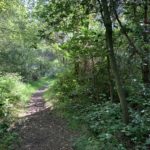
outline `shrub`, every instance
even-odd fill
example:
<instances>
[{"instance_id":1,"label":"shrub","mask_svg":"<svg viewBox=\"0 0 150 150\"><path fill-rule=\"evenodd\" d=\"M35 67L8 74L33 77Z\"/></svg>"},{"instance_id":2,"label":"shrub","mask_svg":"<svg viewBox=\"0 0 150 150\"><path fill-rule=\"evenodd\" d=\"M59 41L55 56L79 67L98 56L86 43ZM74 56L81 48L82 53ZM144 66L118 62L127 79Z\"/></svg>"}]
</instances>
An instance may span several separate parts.
<instances>
[{"instance_id":1,"label":"shrub","mask_svg":"<svg viewBox=\"0 0 150 150\"><path fill-rule=\"evenodd\" d=\"M21 77L15 74L8 74L4 76L0 76L0 112L1 122L5 117L5 121L7 117L8 118L10 119L10 115L11 116L14 109L18 104L26 102L30 93L26 85L22 82L21 81Z\"/></svg>"},{"instance_id":2,"label":"shrub","mask_svg":"<svg viewBox=\"0 0 150 150\"><path fill-rule=\"evenodd\" d=\"M16 137L15 133L9 132L8 128L9 130L10 125L14 120L16 116L16 110L18 106L23 107L24 105L27 101L28 100L31 93L31 88L26 84L22 82L21 81L21 77L16 74L7 74L2 76L0 76L0 149L9 149L9 147L15 138Z\"/></svg>"},{"instance_id":3,"label":"shrub","mask_svg":"<svg viewBox=\"0 0 150 150\"><path fill-rule=\"evenodd\" d=\"M86 149L85 150L91 149L96 150L103 150L107 149L118 150L125 150L129 149L144 150L149 149L150 145L150 112L149 108L150 104L149 97L149 89L145 89L143 85L139 83L132 83L128 87L129 96L128 98L130 118L130 122L127 126L122 121L122 114L121 109L119 103L112 103L106 96L98 97L99 101L94 102L92 92L89 96L89 91L92 91L90 84L83 84L78 81L73 75L67 74L62 74L48 92L53 91L53 96L57 96L57 102L56 106L69 118L70 122L77 123L81 132L82 130L82 125L84 129L85 128L82 135L85 135L80 137L75 144L75 148L78 150ZM77 126L76 124L72 126Z\"/></svg>"}]
</instances>

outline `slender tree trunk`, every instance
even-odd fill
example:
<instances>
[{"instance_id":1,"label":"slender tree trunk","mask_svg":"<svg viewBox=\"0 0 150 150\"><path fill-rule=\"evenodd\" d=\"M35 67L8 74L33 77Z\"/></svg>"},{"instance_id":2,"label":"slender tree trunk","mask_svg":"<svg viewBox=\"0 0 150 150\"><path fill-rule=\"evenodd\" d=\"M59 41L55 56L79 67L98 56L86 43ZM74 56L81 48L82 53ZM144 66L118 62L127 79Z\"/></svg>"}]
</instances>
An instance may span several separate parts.
<instances>
[{"instance_id":1,"label":"slender tree trunk","mask_svg":"<svg viewBox=\"0 0 150 150\"><path fill-rule=\"evenodd\" d=\"M138 54L140 57L142 61L142 78L143 82L146 86L150 84L150 73L149 58L149 52L148 48L144 48L144 52L143 53L138 50L138 49L135 45L131 38L128 35L125 28L123 26L119 18L117 13L113 2L111 2L112 4L114 13L117 20L120 26L122 32L126 37L129 43L132 47L133 48L133 52L130 57L131 57L135 54ZM144 7L144 28L145 26L144 31L145 29L144 34L144 38L143 36L145 44L149 43L148 42L147 30L148 18L148 0L145 0ZM136 9L136 6L133 7ZM134 10L135 12L137 11L135 10Z\"/></svg>"},{"instance_id":2,"label":"slender tree trunk","mask_svg":"<svg viewBox=\"0 0 150 150\"><path fill-rule=\"evenodd\" d=\"M134 56L136 54L141 55L140 51L135 45L133 40L131 39L133 38L130 38L127 32L125 27L123 26L121 21L120 20L115 7L114 5L115 5L113 1L111 0L111 4L113 8L114 16L115 14L116 20L117 20L120 27L121 31L125 36L128 41L128 42L133 49L133 51L130 57Z\"/></svg>"},{"instance_id":3,"label":"slender tree trunk","mask_svg":"<svg viewBox=\"0 0 150 150\"><path fill-rule=\"evenodd\" d=\"M123 114L123 119L124 123L128 124L129 120L129 116L128 111L127 102L125 97L124 90L122 86L121 80L119 74L117 65L115 56L114 52L113 43L112 27L112 23L110 15L110 13L108 5L108 0L101 0L103 9L104 20L104 24L106 29L106 43L108 47L108 54L110 62L111 68L115 78L116 85L117 91L120 101Z\"/></svg>"},{"instance_id":4,"label":"slender tree trunk","mask_svg":"<svg viewBox=\"0 0 150 150\"><path fill-rule=\"evenodd\" d=\"M149 75L150 71L149 68L150 70L149 65L149 49L146 47L145 46L144 51L142 58L142 76L143 82L145 85L149 85L150 83ZM144 28L145 26L144 31L144 38L143 36L145 44L148 44L147 28L148 20L148 0L145 0L144 9Z\"/></svg>"},{"instance_id":5,"label":"slender tree trunk","mask_svg":"<svg viewBox=\"0 0 150 150\"><path fill-rule=\"evenodd\" d=\"M113 83L111 73L110 63L109 58L108 56L107 58L108 72L109 88L110 99L113 103L114 102L113 89Z\"/></svg>"},{"instance_id":6,"label":"slender tree trunk","mask_svg":"<svg viewBox=\"0 0 150 150\"><path fill-rule=\"evenodd\" d=\"M78 77L79 73L80 65L77 59L78 59L77 57L76 60L74 62L74 71L75 75L77 75Z\"/></svg>"},{"instance_id":7,"label":"slender tree trunk","mask_svg":"<svg viewBox=\"0 0 150 150\"><path fill-rule=\"evenodd\" d=\"M92 68L92 72L93 80L93 84L95 87L95 77L94 72L95 74L95 67L94 58L95 57L91 56Z\"/></svg>"},{"instance_id":8,"label":"slender tree trunk","mask_svg":"<svg viewBox=\"0 0 150 150\"><path fill-rule=\"evenodd\" d=\"M83 63L84 63L83 68L83 74L85 74L85 76L88 70L88 59L86 58L84 58Z\"/></svg>"}]
</instances>

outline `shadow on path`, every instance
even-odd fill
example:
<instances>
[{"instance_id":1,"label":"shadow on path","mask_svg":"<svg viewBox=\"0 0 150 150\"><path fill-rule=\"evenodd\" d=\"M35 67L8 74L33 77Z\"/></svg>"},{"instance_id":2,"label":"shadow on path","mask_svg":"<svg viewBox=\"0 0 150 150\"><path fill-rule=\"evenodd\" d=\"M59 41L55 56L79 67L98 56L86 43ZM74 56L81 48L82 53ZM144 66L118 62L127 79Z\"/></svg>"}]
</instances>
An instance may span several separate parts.
<instances>
[{"instance_id":1,"label":"shadow on path","mask_svg":"<svg viewBox=\"0 0 150 150\"><path fill-rule=\"evenodd\" d=\"M33 95L29 104L27 107L28 112L27 110L26 116L21 119L22 123L16 127L16 128L21 140L20 144L13 149L18 150L73 150L71 141L74 136L73 132L68 130L66 122L61 118L55 115L54 111L47 107L46 106L42 96L43 94L46 90L46 88L43 88L39 90L34 94Z\"/></svg>"}]
</instances>

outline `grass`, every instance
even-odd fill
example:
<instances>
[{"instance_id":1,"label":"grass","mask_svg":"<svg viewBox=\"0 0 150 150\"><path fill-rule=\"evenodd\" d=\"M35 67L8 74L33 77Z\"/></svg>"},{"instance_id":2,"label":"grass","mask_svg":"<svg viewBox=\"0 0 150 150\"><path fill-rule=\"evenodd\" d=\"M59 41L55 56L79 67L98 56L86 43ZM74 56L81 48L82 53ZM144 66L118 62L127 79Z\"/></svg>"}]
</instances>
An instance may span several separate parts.
<instances>
[{"instance_id":1,"label":"grass","mask_svg":"<svg viewBox=\"0 0 150 150\"><path fill-rule=\"evenodd\" d=\"M25 99L22 103L21 101L19 105L18 103L18 106L14 113L17 113L19 117L23 117L25 114L26 110L26 106L28 103L33 93L40 88L44 86L46 86L50 84L51 80L48 78L44 77L36 81L34 81L27 83L26 84L24 91L24 93L26 93L24 100Z\"/></svg>"},{"instance_id":2,"label":"grass","mask_svg":"<svg viewBox=\"0 0 150 150\"><path fill-rule=\"evenodd\" d=\"M36 81L29 82L30 88L31 86L33 90L37 90L39 88L43 86L48 86L50 84L51 80L51 79L47 77L44 77Z\"/></svg>"},{"instance_id":3,"label":"grass","mask_svg":"<svg viewBox=\"0 0 150 150\"><path fill-rule=\"evenodd\" d=\"M44 98L46 102L51 104L52 103L54 108L56 111L56 112L59 116L64 118L67 119L69 124L68 124L70 129L76 130L80 129L78 128L82 126L79 126L79 124L81 125L78 121L78 120L74 118L73 114L72 114L65 109L67 108L65 108L67 104L66 103L66 102L58 100L56 94L57 96L56 90L55 92L55 87L57 80L58 79L55 78L51 79L49 83L48 90L45 92L44 97Z\"/></svg>"},{"instance_id":4,"label":"grass","mask_svg":"<svg viewBox=\"0 0 150 150\"><path fill-rule=\"evenodd\" d=\"M19 141L19 139L16 133L10 130L14 125L14 123L18 121L18 119L23 117L25 116L26 108L27 105L30 99L30 98L35 91L42 87L46 85L47 87L50 83L52 81L48 78L41 78L41 79L37 81L33 81L28 83L17 82L17 90L15 91L14 89L16 88L11 89L12 93L17 92L22 97L20 97L21 99L13 106L15 107L9 108L11 113L11 120L9 120L9 118L6 119L10 121L9 123L5 122L2 124L0 124L0 150L10 150L14 149L12 147L13 143Z\"/></svg>"},{"instance_id":5,"label":"grass","mask_svg":"<svg viewBox=\"0 0 150 150\"><path fill-rule=\"evenodd\" d=\"M67 102L70 100L67 100L68 97L64 95L64 99L59 99L59 94L60 94L57 90L58 86L57 88L57 79L53 79L52 81L51 79L51 83L48 90L45 94L45 96L44 96L47 102L53 103L53 107L58 116L59 116L66 119L68 124L68 129L69 127L72 131L73 130L78 133L78 137L75 137L73 140L73 145L74 149L79 150L99 150L99 142L94 138L96 137L92 136L90 132L88 131L87 124L86 124L79 119L79 112L74 112L71 105L73 105Z\"/></svg>"}]
</instances>

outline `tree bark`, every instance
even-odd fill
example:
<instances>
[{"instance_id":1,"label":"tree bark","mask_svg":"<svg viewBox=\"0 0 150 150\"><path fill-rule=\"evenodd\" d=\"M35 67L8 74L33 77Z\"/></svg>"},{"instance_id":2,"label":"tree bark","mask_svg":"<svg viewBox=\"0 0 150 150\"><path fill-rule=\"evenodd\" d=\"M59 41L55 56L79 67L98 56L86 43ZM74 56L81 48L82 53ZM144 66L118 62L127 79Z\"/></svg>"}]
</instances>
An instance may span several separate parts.
<instances>
[{"instance_id":1,"label":"tree bark","mask_svg":"<svg viewBox=\"0 0 150 150\"><path fill-rule=\"evenodd\" d=\"M124 27L121 22L118 15L114 5L113 1L111 2L112 4L114 13L116 18L118 22L122 32L126 37L129 43L132 47L133 48L133 52L130 57L131 57L135 54L138 54L140 57L142 61L142 78L143 82L145 85L149 85L150 84L150 80L149 76L150 72L149 61L148 55L149 57L149 52L148 48L144 48L144 52L143 53L141 52L140 51L135 45L131 38L128 35L125 28ZM146 45L148 42L147 30L148 18L148 0L145 0L144 7L144 25L145 27L144 36L143 38Z\"/></svg>"},{"instance_id":2,"label":"tree bark","mask_svg":"<svg viewBox=\"0 0 150 150\"><path fill-rule=\"evenodd\" d=\"M77 75L79 75L79 71L80 65L78 61L78 58L76 58L76 60L74 62L74 71L75 75L79 76Z\"/></svg>"},{"instance_id":3,"label":"tree bark","mask_svg":"<svg viewBox=\"0 0 150 150\"><path fill-rule=\"evenodd\" d=\"M104 23L106 31L106 44L108 48L108 54L110 62L111 68L115 78L115 80L117 91L120 101L123 114L123 120L125 124L128 124L129 120L128 108L127 103L125 96L124 90L122 85L121 80L120 78L118 69L115 56L114 52L113 41L113 37L112 33L113 33L112 27L112 23L111 19L110 14L108 3L108 0L101 0L102 5L103 9L104 19Z\"/></svg>"},{"instance_id":4,"label":"tree bark","mask_svg":"<svg viewBox=\"0 0 150 150\"><path fill-rule=\"evenodd\" d=\"M113 102L114 102L114 98L113 89L113 84L111 72L110 63L109 57L107 57L108 73L109 87L110 100Z\"/></svg>"},{"instance_id":5,"label":"tree bark","mask_svg":"<svg viewBox=\"0 0 150 150\"><path fill-rule=\"evenodd\" d=\"M149 85L150 84L149 73L150 73L149 66L149 50L146 46L144 49L144 52L142 58L142 76L143 82L145 85ZM149 39L148 41L147 31L146 33L147 29L148 17L148 0L145 0L144 9L144 27L145 25L144 31L145 29L144 33L144 37L143 37L145 45L146 44L148 44Z\"/></svg>"},{"instance_id":6,"label":"tree bark","mask_svg":"<svg viewBox=\"0 0 150 150\"><path fill-rule=\"evenodd\" d=\"M127 32L126 31L125 27L123 26L121 21L120 20L115 7L113 1L111 1L113 9L114 14L116 18L116 20L117 20L120 27L122 33L124 34L128 41L130 45L133 49L133 51L130 57L134 56L134 54L138 54L140 57L141 53L140 55L140 50L138 50L138 49L135 45L131 38L129 37Z\"/></svg>"}]
</instances>

